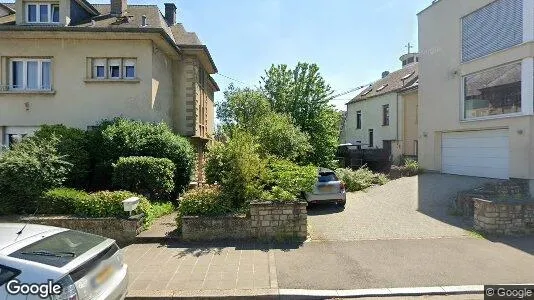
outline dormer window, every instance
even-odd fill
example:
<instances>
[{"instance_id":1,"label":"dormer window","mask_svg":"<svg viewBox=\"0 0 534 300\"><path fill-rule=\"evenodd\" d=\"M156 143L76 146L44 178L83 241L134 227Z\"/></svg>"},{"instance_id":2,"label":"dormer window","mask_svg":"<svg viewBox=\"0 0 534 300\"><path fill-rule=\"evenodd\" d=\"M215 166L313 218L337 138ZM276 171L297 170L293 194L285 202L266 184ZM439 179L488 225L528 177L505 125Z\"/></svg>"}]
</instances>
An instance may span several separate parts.
<instances>
[{"instance_id":1,"label":"dormer window","mask_svg":"<svg viewBox=\"0 0 534 300\"><path fill-rule=\"evenodd\" d=\"M26 3L26 23L59 23L59 3Z\"/></svg>"}]
</instances>

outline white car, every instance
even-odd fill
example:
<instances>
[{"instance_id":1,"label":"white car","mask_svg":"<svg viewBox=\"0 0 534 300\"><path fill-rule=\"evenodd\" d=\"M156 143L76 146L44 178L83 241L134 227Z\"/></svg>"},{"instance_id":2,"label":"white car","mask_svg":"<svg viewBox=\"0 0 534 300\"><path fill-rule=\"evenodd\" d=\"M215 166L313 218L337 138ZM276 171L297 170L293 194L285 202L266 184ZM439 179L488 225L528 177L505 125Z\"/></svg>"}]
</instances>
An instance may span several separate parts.
<instances>
[{"instance_id":1,"label":"white car","mask_svg":"<svg viewBox=\"0 0 534 300\"><path fill-rule=\"evenodd\" d=\"M319 168L318 171L317 181L312 192L310 193L305 193L305 198L308 203L314 204L326 202L333 202L339 205L344 207L346 203L346 193L344 184L337 177L334 171L327 169L323 168Z\"/></svg>"},{"instance_id":2,"label":"white car","mask_svg":"<svg viewBox=\"0 0 534 300\"><path fill-rule=\"evenodd\" d=\"M127 266L123 261L123 252L112 239L83 232L48 226L30 224L8 223L0 223L0 300L25 299L41 299L45 298L63 300L100 299L123 299L127 291L128 277Z\"/></svg>"}]
</instances>

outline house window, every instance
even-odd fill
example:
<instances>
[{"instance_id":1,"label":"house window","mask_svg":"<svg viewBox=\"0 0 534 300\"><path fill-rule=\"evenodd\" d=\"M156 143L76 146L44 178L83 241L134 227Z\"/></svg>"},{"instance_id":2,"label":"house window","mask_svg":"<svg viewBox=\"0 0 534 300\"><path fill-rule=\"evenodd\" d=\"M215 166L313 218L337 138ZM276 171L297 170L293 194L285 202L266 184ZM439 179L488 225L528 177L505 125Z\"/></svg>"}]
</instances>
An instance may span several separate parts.
<instances>
[{"instance_id":1,"label":"house window","mask_svg":"<svg viewBox=\"0 0 534 300\"><path fill-rule=\"evenodd\" d=\"M414 155L416 155L417 157L418 153L418 140L414 140Z\"/></svg>"},{"instance_id":2,"label":"house window","mask_svg":"<svg viewBox=\"0 0 534 300\"><path fill-rule=\"evenodd\" d=\"M59 23L59 3L26 3L26 23Z\"/></svg>"},{"instance_id":3,"label":"house window","mask_svg":"<svg viewBox=\"0 0 534 300\"><path fill-rule=\"evenodd\" d=\"M113 80L122 79L136 79L136 59L132 58L90 58L92 67L91 74L91 79L100 79L104 80L109 79Z\"/></svg>"},{"instance_id":4,"label":"house window","mask_svg":"<svg viewBox=\"0 0 534 300\"><path fill-rule=\"evenodd\" d=\"M476 73L468 75L463 78L464 88L464 99L463 103L464 107L464 113L463 118L466 119L496 115L508 114L521 112L521 63L517 62Z\"/></svg>"},{"instance_id":5,"label":"house window","mask_svg":"<svg viewBox=\"0 0 534 300\"><path fill-rule=\"evenodd\" d=\"M362 121L361 123L362 119L361 121L362 114L361 111L357 111L356 125L356 129L361 129Z\"/></svg>"},{"instance_id":6,"label":"house window","mask_svg":"<svg viewBox=\"0 0 534 300\"><path fill-rule=\"evenodd\" d=\"M10 79L9 88L12 90L51 90L51 63L50 59L10 59Z\"/></svg>"},{"instance_id":7,"label":"house window","mask_svg":"<svg viewBox=\"0 0 534 300\"><path fill-rule=\"evenodd\" d=\"M502 50L510 48L523 42L523 0L497 0L462 18L462 61L464 62L484 56Z\"/></svg>"},{"instance_id":8,"label":"house window","mask_svg":"<svg viewBox=\"0 0 534 300\"><path fill-rule=\"evenodd\" d=\"M389 126L389 104L387 104L382 106L382 111L383 121L382 125L385 126Z\"/></svg>"},{"instance_id":9,"label":"house window","mask_svg":"<svg viewBox=\"0 0 534 300\"><path fill-rule=\"evenodd\" d=\"M374 146L374 133L373 129L369 129L368 131L369 137L369 141L368 146L369 148L373 148Z\"/></svg>"}]
</instances>

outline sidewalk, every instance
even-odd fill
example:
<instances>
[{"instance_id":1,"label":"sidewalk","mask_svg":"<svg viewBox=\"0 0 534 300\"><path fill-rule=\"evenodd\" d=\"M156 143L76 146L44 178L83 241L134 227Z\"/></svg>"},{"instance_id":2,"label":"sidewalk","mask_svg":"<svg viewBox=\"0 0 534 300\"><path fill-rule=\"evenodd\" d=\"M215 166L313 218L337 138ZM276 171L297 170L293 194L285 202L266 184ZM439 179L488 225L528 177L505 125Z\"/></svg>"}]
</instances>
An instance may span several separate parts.
<instances>
[{"instance_id":1,"label":"sidewalk","mask_svg":"<svg viewBox=\"0 0 534 300\"><path fill-rule=\"evenodd\" d=\"M160 295L165 297L190 296L252 295L261 294L271 298L277 298L282 294L295 293L288 298L295 298L299 293L304 295L306 291L289 289L306 289L312 294L321 292L325 295L351 295L348 290L361 289L374 289L394 295L404 290L394 288L429 287L427 291L444 291L449 286L477 285L503 283L534 283L533 269L534 263L534 239L527 237L492 242L487 240L468 238L454 238L411 240L389 240L338 242L307 242L300 245L270 245L239 243L191 244L172 242L165 244L135 244L125 248L125 258L130 267L129 298ZM480 293L481 286L475 288Z\"/></svg>"}]
</instances>

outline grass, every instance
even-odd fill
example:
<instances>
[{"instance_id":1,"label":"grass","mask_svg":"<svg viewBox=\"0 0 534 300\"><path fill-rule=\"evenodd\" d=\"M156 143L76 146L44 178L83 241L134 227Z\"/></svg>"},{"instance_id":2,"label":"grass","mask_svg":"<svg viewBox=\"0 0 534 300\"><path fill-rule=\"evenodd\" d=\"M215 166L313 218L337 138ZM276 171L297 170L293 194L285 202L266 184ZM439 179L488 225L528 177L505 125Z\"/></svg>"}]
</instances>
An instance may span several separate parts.
<instances>
[{"instance_id":1,"label":"grass","mask_svg":"<svg viewBox=\"0 0 534 300\"><path fill-rule=\"evenodd\" d=\"M473 228L466 230L469 236L473 238L479 239L483 239L483 240L487 239L484 233Z\"/></svg>"}]
</instances>

